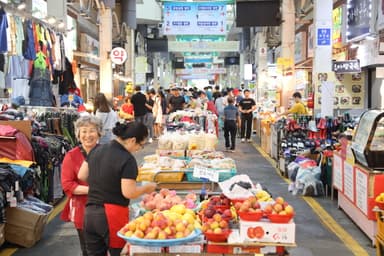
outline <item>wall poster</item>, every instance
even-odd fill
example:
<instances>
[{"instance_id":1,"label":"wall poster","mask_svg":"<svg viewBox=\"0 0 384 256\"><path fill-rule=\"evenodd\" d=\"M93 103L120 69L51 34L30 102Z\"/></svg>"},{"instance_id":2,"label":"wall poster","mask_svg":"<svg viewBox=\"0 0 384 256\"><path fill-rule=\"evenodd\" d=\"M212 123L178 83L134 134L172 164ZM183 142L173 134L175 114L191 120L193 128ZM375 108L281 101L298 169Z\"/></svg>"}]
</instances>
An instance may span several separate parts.
<instances>
[{"instance_id":1,"label":"wall poster","mask_svg":"<svg viewBox=\"0 0 384 256\"><path fill-rule=\"evenodd\" d=\"M318 73L315 79L315 109L321 109L322 95L323 95L322 88L321 84L325 81L330 81L335 84L334 103L334 109L364 109L364 77L362 73L344 74L341 73L337 74L333 72L329 72L327 73Z\"/></svg>"}]
</instances>

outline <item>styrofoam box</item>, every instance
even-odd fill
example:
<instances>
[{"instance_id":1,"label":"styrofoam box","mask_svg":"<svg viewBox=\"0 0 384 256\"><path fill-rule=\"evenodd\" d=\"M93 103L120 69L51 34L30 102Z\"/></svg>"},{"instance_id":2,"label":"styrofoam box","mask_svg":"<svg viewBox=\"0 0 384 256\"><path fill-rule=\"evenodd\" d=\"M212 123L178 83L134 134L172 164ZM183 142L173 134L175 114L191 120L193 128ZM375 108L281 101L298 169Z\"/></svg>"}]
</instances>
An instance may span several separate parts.
<instances>
[{"instance_id":1,"label":"styrofoam box","mask_svg":"<svg viewBox=\"0 0 384 256\"><path fill-rule=\"evenodd\" d=\"M169 246L168 248L168 252L171 253L201 253L202 251L202 245L200 244L197 244L193 245L187 245Z\"/></svg>"},{"instance_id":2,"label":"styrofoam box","mask_svg":"<svg viewBox=\"0 0 384 256\"><path fill-rule=\"evenodd\" d=\"M186 244L174 246L169 246L168 248L168 252L171 253L201 253L202 251L204 241L204 237L205 236L201 235L193 241Z\"/></svg>"},{"instance_id":3,"label":"styrofoam box","mask_svg":"<svg viewBox=\"0 0 384 256\"><path fill-rule=\"evenodd\" d=\"M261 221L257 222L243 221L240 220L240 238L245 242L249 241L256 242L284 243L295 243L295 224L292 220L290 223L283 224L277 223L272 223L268 221ZM248 236L248 228L258 228L259 232L257 238L253 237L252 238Z\"/></svg>"},{"instance_id":4,"label":"styrofoam box","mask_svg":"<svg viewBox=\"0 0 384 256\"><path fill-rule=\"evenodd\" d=\"M131 256L135 254L136 253L161 253L163 252L163 248L161 247L152 247L142 246L134 245L130 245L129 250L129 252Z\"/></svg>"}]
</instances>

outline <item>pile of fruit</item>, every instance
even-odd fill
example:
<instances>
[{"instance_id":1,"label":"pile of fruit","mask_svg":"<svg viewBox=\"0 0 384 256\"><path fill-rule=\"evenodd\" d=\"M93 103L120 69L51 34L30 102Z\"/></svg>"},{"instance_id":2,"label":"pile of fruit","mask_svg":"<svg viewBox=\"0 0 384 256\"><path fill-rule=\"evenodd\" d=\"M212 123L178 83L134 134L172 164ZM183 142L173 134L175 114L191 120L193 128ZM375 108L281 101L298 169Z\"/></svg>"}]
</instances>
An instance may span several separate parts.
<instances>
[{"instance_id":1,"label":"pile of fruit","mask_svg":"<svg viewBox=\"0 0 384 256\"><path fill-rule=\"evenodd\" d=\"M293 216L294 214L294 208L286 202L285 202L284 198L280 197L277 197L274 204L267 204L263 210L265 214L270 215L270 214L274 215L278 214L279 215L286 215Z\"/></svg>"},{"instance_id":2,"label":"pile of fruit","mask_svg":"<svg viewBox=\"0 0 384 256\"><path fill-rule=\"evenodd\" d=\"M231 203L229 199L223 194L219 196L214 196L203 202L200 213L202 218L203 222L202 230L207 240L217 242L225 242L227 239L231 231L229 228L229 221L236 217L236 212L232 206L231 208Z\"/></svg>"},{"instance_id":3,"label":"pile of fruit","mask_svg":"<svg viewBox=\"0 0 384 256\"><path fill-rule=\"evenodd\" d=\"M241 220L252 221L257 221L263 217L268 217L273 222L282 222L280 223L288 222L293 217L294 213L294 208L286 202L283 197L277 197L273 203L259 203L257 197L250 197L244 201L235 203L235 208L239 215ZM283 216L287 216L285 217L275 218L276 215Z\"/></svg>"},{"instance_id":4,"label":"pile of fruit","mask_svg":"<svg viewBox=\"0 0 384 256\"><path fill-rule=\"evenodd\" d=\"M127 237L134 237L142 239L175 239L187 237L196 229L201 229L200 219L195 214L193 210L187 208L182 204L172 206L169 210L154 212L147 212L143 215L127 223L119 232Z\"/></svg>"},{"instance_id":5,"label":"pile of fruit","mask_svg":"<svg viewBox=\"0 0 384 256\"><path fill-rule=\"evenodd\" d=\"M228 220L236 216L235 212L231 209L231 203L229 199L223 194L219 195L221 196L215 196L211 197L207 200L202 203L200 213L203 220L206 219L211 219L216 214L220 215L223 219Z\"/></svg>"},{"instance_id":6,"label":"pile of fruit","mask_svg":"<svg viewBox=\"0 0 384 256\"><path fill-rule=\"evenodd\" d=\"M151 211L154 210L159 210L161 211L170 209L173 205L183 204L189 209L193 209L197 207L196 200L197 198L195 193L190 193L186 195L184 199L177 195L175 190L161 189L159 193L153 192L150 194L146 194L143 199L140 203L140 205L143 209Z\"/></svg>"}]
</instances>

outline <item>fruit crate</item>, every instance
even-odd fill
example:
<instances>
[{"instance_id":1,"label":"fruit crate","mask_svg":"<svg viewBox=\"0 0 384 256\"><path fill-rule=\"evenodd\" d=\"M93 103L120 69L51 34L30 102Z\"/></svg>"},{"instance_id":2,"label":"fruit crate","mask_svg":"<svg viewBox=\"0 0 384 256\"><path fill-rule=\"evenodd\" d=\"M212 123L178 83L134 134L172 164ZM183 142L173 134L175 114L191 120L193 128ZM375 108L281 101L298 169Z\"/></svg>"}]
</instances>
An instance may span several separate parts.
<instances>
[{"instance_id":1,"label":"fruit crate","mask_svg":"<svg viewBox=\"0 0 384 256\"><path fill-rule=\"evenodd\" d=\"M237 173L236 169L233 169L225 171L221 171L219 169L216 171L220 171L219 175L219 182L221 182L231 178L237 174ZM187 181L192 182L204 182L204 180L200 178L194 177L193 174L193 170L186 170L185 173Z\"/></svg>"}]
</instances>

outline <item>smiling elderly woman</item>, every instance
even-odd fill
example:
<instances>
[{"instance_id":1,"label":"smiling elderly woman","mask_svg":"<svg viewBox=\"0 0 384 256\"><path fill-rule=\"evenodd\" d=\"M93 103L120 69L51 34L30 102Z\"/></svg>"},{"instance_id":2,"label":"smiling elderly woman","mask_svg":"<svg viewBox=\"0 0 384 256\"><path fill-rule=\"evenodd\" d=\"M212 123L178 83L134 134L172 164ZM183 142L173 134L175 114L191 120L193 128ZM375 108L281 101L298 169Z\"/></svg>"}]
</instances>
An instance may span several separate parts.
<instances>
[{"instance_id":1,"label":"smiling elderly woman","mask_svg":"<svg viewBox=\"0 0 384 256\"><path fill-rule=\"evenodd\" d=\"M97 144L100 138L102 128L102 124L100 119L94 116L82 116L75 123L75 133L80 145L74 148L65 155L62 166L61 180L63 189L68 198L67 203L63 211L61 216L64 221L69 221L73 222L78 232L81 247L83 255L87 255L85 245L83 231L83 223L85 206L87 199L88 189L88 185L86 182L82 181L77 178L79 170L87 155Z\"/></svg>"}]
</instances>

